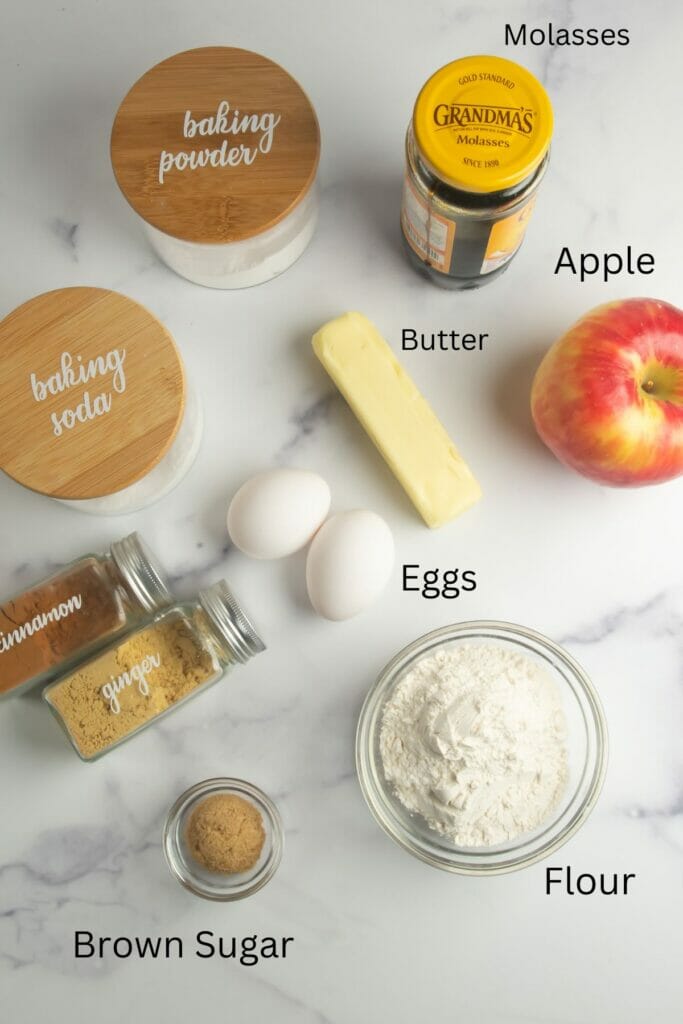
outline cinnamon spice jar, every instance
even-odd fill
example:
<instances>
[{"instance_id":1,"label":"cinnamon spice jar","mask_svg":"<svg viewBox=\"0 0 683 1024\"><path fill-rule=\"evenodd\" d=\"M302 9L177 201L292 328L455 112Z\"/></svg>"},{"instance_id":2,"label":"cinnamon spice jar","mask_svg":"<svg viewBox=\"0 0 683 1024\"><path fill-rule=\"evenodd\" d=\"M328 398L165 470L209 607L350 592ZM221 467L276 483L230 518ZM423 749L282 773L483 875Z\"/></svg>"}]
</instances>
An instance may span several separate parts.
<instances>
[{"instance_id":1,"label":"cinnamon spice jar","mask_svg":"<svg viewBox=\"0 0 683 1024\"><path fill-rule=\"evenodd\" d=\"M137 533L114 543L106 555L85 555L38 584L0 605L0 697L15 695L36 684L48 682L115 637L122 634L145 616L164 608L172 599L165 573Z\"/></svg>"}]
</instances>

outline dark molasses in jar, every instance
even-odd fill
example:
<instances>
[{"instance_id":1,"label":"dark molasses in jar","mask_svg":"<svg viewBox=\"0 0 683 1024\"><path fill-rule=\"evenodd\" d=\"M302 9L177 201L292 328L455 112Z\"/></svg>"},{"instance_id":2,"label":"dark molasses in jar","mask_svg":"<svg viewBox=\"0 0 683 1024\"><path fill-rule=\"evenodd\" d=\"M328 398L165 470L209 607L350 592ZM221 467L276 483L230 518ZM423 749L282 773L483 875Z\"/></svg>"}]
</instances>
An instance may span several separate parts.
<instances>
[{"instance_id":1,"label":"dark molasses in jar","mask_svg":"<svg viewBox=\"0 0 683 1024\"><path fill-rule=\"evenodd\" d=\"M511 61L489 55L459 59L440 69L426 82L417 99L406 139L406 167L401 218L403 240L412 264L442 287L458 289L476 287L502 274L521 245L540 184L547 167L553 124L552 106L543 87L530 72Z\"/></svg>"}]
</instances>

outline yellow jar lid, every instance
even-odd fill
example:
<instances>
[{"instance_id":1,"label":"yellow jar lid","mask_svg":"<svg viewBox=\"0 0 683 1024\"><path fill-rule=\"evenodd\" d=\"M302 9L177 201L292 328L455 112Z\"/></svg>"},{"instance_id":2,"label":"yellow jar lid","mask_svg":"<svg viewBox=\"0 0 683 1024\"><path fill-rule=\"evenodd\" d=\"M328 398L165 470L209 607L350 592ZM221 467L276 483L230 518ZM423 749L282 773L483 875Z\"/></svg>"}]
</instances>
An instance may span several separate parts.
<instances>
[{"instance_id":1,"label":"yellow jar lid","mask_svg":"<svg viewBox=\"0 0 683 1024\"><path fill-rule=\"evenodd\" d=\"M421 157L435 176L456 188L477 193L495 192L512 187L533 173L547 152L552 137L553 121L552 106L543 86L529 71L512 61L492 56L472 56L455 61L441 68L424 85L414 106L413 131Z\"/></svg>"}]
</instances>

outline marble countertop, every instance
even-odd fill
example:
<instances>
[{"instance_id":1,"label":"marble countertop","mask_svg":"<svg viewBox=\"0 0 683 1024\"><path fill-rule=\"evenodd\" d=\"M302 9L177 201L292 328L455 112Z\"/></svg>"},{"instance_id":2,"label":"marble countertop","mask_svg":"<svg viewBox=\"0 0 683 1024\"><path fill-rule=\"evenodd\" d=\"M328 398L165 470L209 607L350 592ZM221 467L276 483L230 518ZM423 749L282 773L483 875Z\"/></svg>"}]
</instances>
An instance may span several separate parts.
<instances>
[{"instance_id":1,"label":"marble countertop","mask_svg":"<svg viewBox=\"0 0 683 1024\"><path fill-rule=\"evenodd\" d=\"M588 2L348 3L279 2L37 0L4 10L0 50L0 218L6 250L2 280L2 312L49 288L86 283L118 289L152 309L175 335L203 397L207 435L195 468L170 498L142 513L118 519L90 518L0 480L0 587L9 594L57 565L139 528L171 569L181 596L225 574L257 620L270 647L258 660L93 766L79 763L40 700L31 696L3 703L0 716L0 1008L4 1020L112 1024L121 1020L354 1024L451 1019L491 1024L675 1024L681 1007L681 852L683 848L681 482L629 492L602 488L564 470L537 441L528 414L529 383L543 350L583 312L606 299L646 293L681 305L679 74L683 11L668 3L666 19L634 0ZM551 862L581 871L637 873L628 897L544 895L545 865L490 879L449 876L408 857L379 830L362 800L353 763L354 730L362 699L382 666L399 648L433 627L479 617L527 624L565 645L591 675L604 702L612 743L603 797L586 825ZM321 220L311 248L287 274L250 292L212 292L186 283L157 262L114 183L107 156L114 109L132 82L158 59L206 43L236 45L267 53L299 78L318 109L323 135ZM495 52L527 64L546 84L557 113L552 163L522 252L506 276L482 291L454 296L415 276L401 252L397 229L404 131L417 90L432 71L455 56ZM347 309L364 310L397 348L402 328L489 332L484 353L410 353L403 359L477 473L486 495L478 507L438 533L426 530L315 360L308 340L319 324ZM253 563L229 548L224 524L228 499L246 475L273 464L319 469L332 484L334 508L369 507L386 516L396 535L398 562L388 593L376 607L346 624L323 623L306 606L302 556L280 563ZM166 811L182 789L205 777L225 774L247 778L274 796L285 820L286 850L279 874L262 892L238 905L214 905L195 899L174 883L164 865L159 836ZM109 935L180 935L189 949L182 962L73 959L74 929ZM629 244L657 258L651 278L621 277L610 284L552 275L560 250L620 250ZM515 24L629 28L626 48L504 47L505 20ZM294 936L290 956L251 967L190 956L193 936L203 928L225 936ZM454 602L402 593L400 563L476 569L479 586Z\"/></svg>"}]
</instances>

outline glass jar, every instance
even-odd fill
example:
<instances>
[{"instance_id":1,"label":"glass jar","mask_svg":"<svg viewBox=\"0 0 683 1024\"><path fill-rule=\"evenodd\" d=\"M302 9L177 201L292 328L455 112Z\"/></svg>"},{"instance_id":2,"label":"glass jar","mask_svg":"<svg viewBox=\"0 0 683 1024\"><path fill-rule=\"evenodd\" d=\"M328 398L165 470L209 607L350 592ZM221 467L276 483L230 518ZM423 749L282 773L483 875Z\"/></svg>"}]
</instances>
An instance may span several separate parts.
<instances>
[{"instance_id":1,"label":"glass jar","mask_svg":"<svg viewBox=\"0 0 683 1024\"><path fill-rule=\"evenodd\" d=\"M203 426L202 408L197 394L189 385L183 361L170 332L150 311L120 293L98 288L78 287L60 289L34 297L8 315L0 324L0 470L26 488L88 513L103 515L131 514L165 497L188 473L200 448Z\"/></svg>"},{"instance_id":2,"label":"glass jar","mask_svg":"<svg viewBox=\"0 0 683 1024\"><path fill-rule=\"evenodd\" d=\"M256 893L272 878L280 864L284 843L284 832L281 816L274 802L259 788L243 780L231 778L214 778L199 783L184 792L176 801L168 813L163 832L163 847L169 869L178 882L191 893L206 899L225 902L238 900ZM208 870L194 859L187 843L187 826L195 809L207 798L218 795L238 797L251 803L261 817L265 835L264 845L257 862L248 870L235 874L220 874Z\"/></svg>"},{"instance_id":3,"label":"glass jar","mask_svg":"<svg viewBox=\"0 0 683 1024\"><path fill-rule=\"evenodd\" d=\"M120 491L102 497L71 501L62 499L60 503L80 512L95 516L130 515L162 500L180 484L194 464L201 446L204 427L204 417L202 403L192 381L185 377L186 399L181 423L176 436L169 450L153 468L139 480Z\"/></svg>"},{"instance_id":4,"label":"glass jar","mask_svg":"<svg viewBox=\"0 0 683 1024\"><path fill-rule=\"evenodd\" d=\"M406 167L401 217L403 243L413 266L441 287L456 289L475 288L494 279L504 271L522 244L537 192L547 168L553 120L551 104L542 86L527 70L512 62L497 57L479 56L457 60L436 72L420 91L406 138Z\"/></svg>"},{"instance_id":5,"label":"glass jar","mask_svg":"<svg viewBox=\"0 0 683 1024\"><path fill-rule=\"evenodd\" d=\"M68 564L61 570L0 606L0 697L16 695L37 684L46 682L75 666L78 662L149 614L169 605L172 599L165 572L139 535L135 533L111 545L109 552L103 555L88 554Z\"/></svg>"},{"instance_id":6,"label":"glass jar","mask_svg":"<svg viewBox=\"0 0 683 1024\"><path fill-rule=\"evenodd\" d=\"M150 618L46 689L43 695L60 722L78 755L86 762L97 759L223 677L236 663L245 663L265 646L226 583L221 581L200 593L196 601L175 604Z\"/></svg>"},{"instance_id":7,"label":"glass jar","mask_svg":"<svg viewBox=\"0 0 683 1024\"><path fill-rule=\"evenodd\" d=\"M298 82L282 67L259 54L235 47L202 47L174 55L147 71L132 87L118 108L111 135L112 169L122 193L140 220L155 252L167 266L186 279L207 287L230 289L250 287L268 281L286 270L302 255L314 235L318 204L316 183L320 149L319 125L313 106Z\"/></svg>"},{"instance_id":8,"label":"glass jar","mask_svg":"<svg viewBox=\"0 0 683 1024\"><path fill-rule=\"evenodd\" d=\"M492 876L529 866L557 851L583 825L597 802L605 777L608 752L607 725L599 696L586 673L569 653L553 641L526 627L495 621L474 621L443 627L421 637L399 652L385 667L367 695L359 717L356 739L356 764L360 786L369 809L380 827L403 849L432 866L449 872ZM379 744L385 707L404 677L427 657L461 645L471 646L492 644L530 659L556 684L566 722L567 736L568 773L564 794L548 818L539 827L495 846L467 847L457 846L447 837L432 829L420 814L407 811L386 778Z\"/></svg>"},{"instance_id":9,"label":"glass jar","mask_svg":"<svg viewBox=\"0 0 683 1024\"><path fill-rule=\"evenodd\" d=\"M305 251L313 237L318 217L318 189L314 186L287 218L254 237L222 245L202 244L183 240L162 232L150 224L145 224L144 229L152 247L163 262L180 276L202 286L223 289L236 289L252 287L275 278L294 264Z\"/></svg>"}]
</instances>

